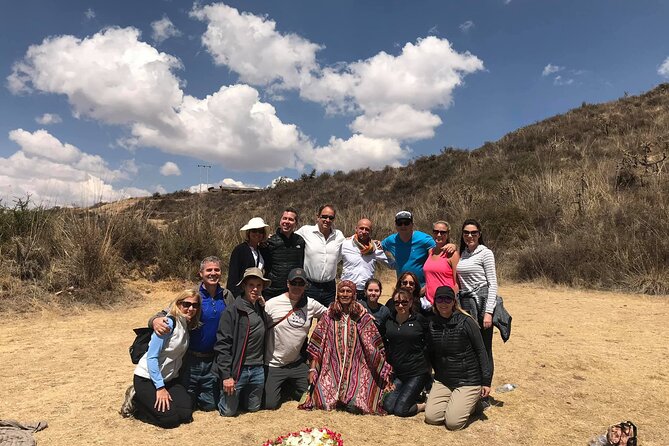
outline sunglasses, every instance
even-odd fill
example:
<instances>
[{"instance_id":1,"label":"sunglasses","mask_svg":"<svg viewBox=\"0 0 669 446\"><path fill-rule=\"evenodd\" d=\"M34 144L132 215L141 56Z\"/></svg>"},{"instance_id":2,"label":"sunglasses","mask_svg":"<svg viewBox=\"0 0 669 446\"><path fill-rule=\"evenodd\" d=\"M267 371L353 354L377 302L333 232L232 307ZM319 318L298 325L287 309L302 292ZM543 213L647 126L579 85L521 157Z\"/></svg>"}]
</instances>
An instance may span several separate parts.
<instances>
[{"instance_id":1,"label":"sunglasses","mask_svg":"<svg viewBox=\"0 0 669 446\"><path fill-rule=\"evenodd\" d=\"M435 297L435 303L445 303L449 304L454 302L455 300L454 298L450 297Z\"/></svg>"},{"instance_id":2,"label":"sunglasses","mask_svg":"<svg viewBox=\"0 0 669 446\"><path fill-rule=\"evenodd\" d=\"M480 231L476 230L472 231L468 231L464 230L462 232L464 237L465 236L476 236L480 234Z\"/></svg>"},{"instance_id":3,"label":"sunglasses","mask_svg":"<svg viewBox=\"0 0 669 446\"><path fill-rule=\"evenodd\" d=\"M324 220L328 220L332 221L335 220L335 216L333 215L321 215L320 218Z\"/></svg>"},{"instance_id":4,"label":"sunglasses","mask_svg":"<svg viewBox=\"0 0 669 446\"><path fill-rule=\"evenodd\" d=\"M394 300L395 306L407 306L409 305L409 301L407 300Z\"/></svg>"},{"instance_id":5,"label":"sunglasses","mask_svg":"<svg viewBox=\"0 0 669 446\"><path fill-rule=\"evenodd\" d=\"M404 286L414 286L415 284L415 282L414 281L404 280L399 283Z\"/></svg>"},{"instance_id":6,"label":"sunglasses","mask_svg":"<svg viewBox=\"0 0 669 446\"><path fill-rule=\"evenodd\" d=\"M252 228L254 229L249 229L249 232L252 233L260 233L264 234L265 232L266 231L262 228Z\"/></svg>"},{"instance_id":7,"label":"sunglasses","mask_svg":"<svg viewBox=\"0 0 669 446\"><path fill-rule=\"evenodd\" d=\"M396 226L408 226L412 224L412 221L407 219L403 220L397 220L396 222Z\"/></svg>"},{"instance_id":8,"label":"sunglasses","mask_svg":"<svg viewBox=\"0 0 669 446\"><path fill-rule=\"evenodd\" d=\"M450 232L446 230L432 230L433 234L438 235L446 235Z\"/></svg>"},{"instance_id":9,"label":"sunglasses","mask_svg":"<svg viewBox=\"0 0 669 446\"><path fill-rule=\"evenodd\" d=\"M183 302L179 302L179 304L182 308L187 309L191 308L192 306L196 311L199 307L200 309L200 303L195 302L181 301Z\"/></svg>"},{"instance_id":10,"label":"sunglasses","mask_svg":"<svg viewBox=\"0 0 669 446\"><path fill-rule=\"evenodd\" d=\"M295 286L300 287L306 286L306 282L302 280L291 280L293 281L289 281L289 283L291 286Z\"/></svg>"}]
</instances>

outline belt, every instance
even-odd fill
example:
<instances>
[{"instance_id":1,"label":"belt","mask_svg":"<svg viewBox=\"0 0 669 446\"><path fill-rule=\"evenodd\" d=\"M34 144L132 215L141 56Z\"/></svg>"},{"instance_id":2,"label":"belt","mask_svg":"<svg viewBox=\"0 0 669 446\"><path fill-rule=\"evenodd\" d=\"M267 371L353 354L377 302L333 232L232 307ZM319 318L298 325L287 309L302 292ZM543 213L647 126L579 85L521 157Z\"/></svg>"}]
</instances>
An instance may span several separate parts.
<instances>
[{"instance_id":1,"label":"belt","mask_svg":"<svg viewBox=\"0 0 669 446\"><path fill-rule=\"evenodd\" d=\"M189 350L189 354L190 354L195 357L199 358L208 359L213 358L214 354L213 352L200 352Z\"/></svg>"}]
</instances>

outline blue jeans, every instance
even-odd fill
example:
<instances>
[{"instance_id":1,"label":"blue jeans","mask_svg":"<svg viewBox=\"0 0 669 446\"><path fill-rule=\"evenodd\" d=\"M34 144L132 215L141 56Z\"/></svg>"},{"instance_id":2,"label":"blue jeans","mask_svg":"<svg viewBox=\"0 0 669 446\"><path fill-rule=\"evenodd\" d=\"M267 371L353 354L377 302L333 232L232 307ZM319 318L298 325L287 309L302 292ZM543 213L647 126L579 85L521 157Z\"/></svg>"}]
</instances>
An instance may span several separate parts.
<instances>
[{"instance_id":1,"label":"blue jeans","mask_svg":"<svg viewBox=\"0 0 669 446\"><path fill-rule=\"evenodd\" d=\"M238 413L240 405L249 412L255 412L259 410L261 406L264 384L264 365L258 365L256 366L243 366L239 378L235 383L235 391L231 396L221 390L221 397L218 404L218 408L221 416L230 417L234 416Z\"/></svg>"},{"instance_id":2,"label":"blue jeans","mask_svg":"<svg viewBox=\"0 0 669 446\"><path fill-rule=\"evenodd\" d=\"M417 414L417 409L416 402L420 394L428 381L429 375L425 374L402 379L396 378L394 379L395 390L387 395L383 401L383 406L388 414L393 414L400 417L410 417Z\"/></svg>"},{"instance_id":3,"label":"blue jeans","mask_svg":"<svg viewBox=\"0 0 669 446\"><path fill-rule=\"evenodd\" d=\"M213 358L199 358L187 352L184 358L184 363L180 371L181 383L186 389L193 400L194 409L197 408L204 411L210 411L216 409L220 396L220 390L217 377L211 372Z\"/></svg>"},{"instance_id":4,"label":"blue jeans","mask_svg":"<svg viewBox=\"0 0 669 446\"><path fill-rule=\"evenodd\" d=\"M327 308L335 300L336 290L336 282L334 280L327 282L310 282L310 286L306 288L305 294L309 297L317 301L323 305Z\"/></svg>"}]
</instances>

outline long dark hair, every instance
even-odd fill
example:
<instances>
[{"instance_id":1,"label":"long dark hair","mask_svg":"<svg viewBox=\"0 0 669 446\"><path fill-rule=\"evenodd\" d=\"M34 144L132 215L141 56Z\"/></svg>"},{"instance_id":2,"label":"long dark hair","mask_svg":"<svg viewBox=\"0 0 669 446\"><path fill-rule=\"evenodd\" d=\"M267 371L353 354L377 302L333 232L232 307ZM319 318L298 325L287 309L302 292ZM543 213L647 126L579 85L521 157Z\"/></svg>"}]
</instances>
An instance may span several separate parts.
<instances>
[{"instance_id":1,"label":"long dark hair","mask_svg":"<svg viewBox=\"0 0 669 446\"><path fill-rule=\"evenodd\" d=\"M473 219L467 219L462 223L461 233L460 246L459 250L460 254L465 250L467 246L465 242L463 233L464 229L467 225L472 225L476 226L479 232L479 236L478 243L481 245L485 245L482 232L481 225L477 220Z\"/></svg>"},{"instance_id":2,"label":"long dark hair","mask_svg":"<svg viewBox=\"0 0 669 446\"><path fill-rule=\"evenodd\" d=\"M406 276L410 276L414 282L415 285L413 290L412 295L414 302L420 302L420 293L421 287L420 282L416 274L410 271L404 271L398 278L395 286L395 290L402 288L406 288L401 283Z\"/></svg>"}]
</instances>

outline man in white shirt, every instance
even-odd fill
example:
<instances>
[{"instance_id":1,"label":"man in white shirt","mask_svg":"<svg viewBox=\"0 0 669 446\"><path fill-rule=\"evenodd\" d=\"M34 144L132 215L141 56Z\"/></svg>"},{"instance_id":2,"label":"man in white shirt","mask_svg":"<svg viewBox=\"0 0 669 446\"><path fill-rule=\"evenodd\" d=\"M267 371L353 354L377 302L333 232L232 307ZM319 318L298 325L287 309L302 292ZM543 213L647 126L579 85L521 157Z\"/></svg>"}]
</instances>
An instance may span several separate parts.
<instances>
[{"instance_id":1,"label":"man in white shirt","mask_svg":"<svg viewBox=\"0 0 669 446\"><path fill-rule=\"evenodd\" d=\"M336 289L335 281L337 270L337 265L341 256L341 247L345 239L341 231L334 228L335 212L333 205L324 205L319 208L317 215L316 225L305 225L295 232L305 240L305 247L304 269L311 284L305 294L327 307L334 301Z\"/></svg>"},{"instance_id":2,"label":"man in white shirt","mask_svg":"<svg viewBox=\"0 0 669 446\"><path fill-rule=\"evenodd\" d=\"M374 276L377 260L388 265L388 259L385 254L379 240L374 240L371 238L372 226L372 222L366 218L359 220L356 226L355 233L352 237L346 239L342 245L342 255L343 267L341 280L350 280L356 284L357 301L366 301L364 289L366 282Z\"/></svg>"},{"instance_id":3,"label":"man in white shirt","mask_svg":"<svg viewBox=\"0 0 669 446\"><path fill-rule=\"evenodd\" d=\"M307 390L309 369L306 363L306 359L302 354L302 348L307 338L313 318L320 318L328 309L313 299L306 297L304 293L307 282L305 271L301 268L294 268L288 275L288 291L267 301L265 308L267 327L267 335L265 345L265 362L267 369L265 388L265 409L277 409L281 401L281 390L286 384L291 385L292 395L298 399Z\"/></svg>"}]
</instances>

